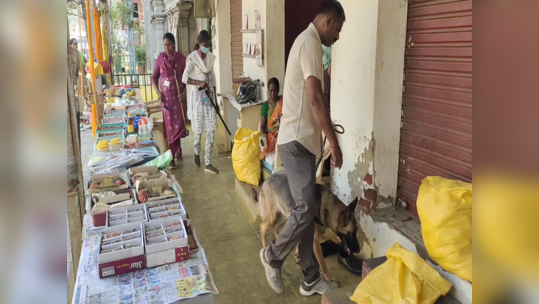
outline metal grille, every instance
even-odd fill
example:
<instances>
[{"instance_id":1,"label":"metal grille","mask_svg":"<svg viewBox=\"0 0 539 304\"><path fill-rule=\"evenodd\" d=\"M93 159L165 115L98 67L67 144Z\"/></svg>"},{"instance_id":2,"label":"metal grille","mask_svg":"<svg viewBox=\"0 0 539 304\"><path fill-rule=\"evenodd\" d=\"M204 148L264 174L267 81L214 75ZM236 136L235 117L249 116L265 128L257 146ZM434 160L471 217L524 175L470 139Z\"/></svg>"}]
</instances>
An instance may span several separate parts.
<instances>
[{"instance_id":1,"label":"metal grille","mask_svg":"<svg viewBox=\"0 0 539 304\"><path fill-rule=\"evenodd\" d=\"M153 91L151 79L152 73L147 73L143 74L114 74L114 86L123 85L129 85L134 88L139 88L144 101L150 101L152 97L152 93Z\"/></svg>"}]
</instances>

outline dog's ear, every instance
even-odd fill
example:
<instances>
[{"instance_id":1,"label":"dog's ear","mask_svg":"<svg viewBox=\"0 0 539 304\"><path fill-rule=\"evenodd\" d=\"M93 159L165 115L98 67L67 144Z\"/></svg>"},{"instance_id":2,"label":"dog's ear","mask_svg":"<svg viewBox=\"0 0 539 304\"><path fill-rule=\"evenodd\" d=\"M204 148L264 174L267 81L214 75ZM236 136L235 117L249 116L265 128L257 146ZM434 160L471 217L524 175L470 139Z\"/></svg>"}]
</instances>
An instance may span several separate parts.
<instances>
[{"instance_id":1,"label":"dog's ear","mask_svg":"<svg viewBox=\"0 0 539 304\"><path fill-rule=\"evenodd\" d=\"M359 198L357 196L352 203L348 205L348 207L352 212L352 213L354 212L358 202Z\"/></svg>"}]
</instances>

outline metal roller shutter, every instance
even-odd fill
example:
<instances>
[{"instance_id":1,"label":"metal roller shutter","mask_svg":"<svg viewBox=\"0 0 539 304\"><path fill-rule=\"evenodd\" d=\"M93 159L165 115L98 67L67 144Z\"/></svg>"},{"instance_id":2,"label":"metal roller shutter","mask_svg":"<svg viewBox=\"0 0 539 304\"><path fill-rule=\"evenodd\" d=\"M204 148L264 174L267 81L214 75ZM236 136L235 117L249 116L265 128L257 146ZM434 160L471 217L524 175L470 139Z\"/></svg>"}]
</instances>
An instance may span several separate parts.
<instances>
[{"instance_id":1,"label":"metal roller shutter","mask_svg":"<svg viewBox=\"0 0 539 304\"><path fill-rule=\"evenodd\" d=\"M471 182L472 176L472 1L422 0L410 0L408 9L407 42L405 61L405 74L402 113L402 125L400 141L400 161L398 183L398 199L407 202L410 212L417 214L416 201L421 180L428 176L439 176Z\"/></svg>"},{"instance_id":2,"label":"metal roller shutter","mask_svg":"<svg viewBox=\"0 0 539 304\"><path fill-rule=\"evenodd\" d=\"M230 9L231 31L232 65L233 78L238 78L239 74L243 72L243 60L242 51L243 47L242 36L241 29L242 31L242 0L230 0Z\"/></svg>"}]
</instances>

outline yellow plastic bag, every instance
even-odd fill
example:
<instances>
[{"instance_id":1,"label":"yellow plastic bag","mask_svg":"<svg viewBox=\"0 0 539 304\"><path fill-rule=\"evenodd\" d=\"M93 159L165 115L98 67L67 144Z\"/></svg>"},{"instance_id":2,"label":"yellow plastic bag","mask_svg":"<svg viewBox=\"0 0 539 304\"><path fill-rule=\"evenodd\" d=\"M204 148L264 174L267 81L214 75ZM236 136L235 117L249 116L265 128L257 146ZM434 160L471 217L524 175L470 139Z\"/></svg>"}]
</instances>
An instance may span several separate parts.
<instances>
[{"instance_id":1,"label":"yellow plastic bag","mask_svg":"<svg viewBox=\"0 0 539 304\"><path fill-rule=\"evenodd\" d=\"M253 185L258 185L261 177L261 167L259 157L260 151L259 141L261 136L261 131L255 131L245 128L239 128L236 133L234 139L234 145L232 155L233 166L236 176L241 181Z\"/></svg>"},{"instance_id":2,"label":"yellow plastic bag","mask_svg":"<svg viewBox=\"0 0 539 304\"><path fill-rule=\"evenodd\" d=\"M427 250L431 258L447 271L456 275L465 280L472 282L472 185L461 181L451 180L440 177L428 177L423 180L419 190L417 204L418 212L421 222L423 239Z\"/></svg>"},{"instance_id":3,"label":"yellow plastic bag","mask_svg":"<svg viewBox=\"0 0 539 304\"><path fill-rule=\"evenodd\" d=\"M386 253L388 260L384 263L373 270L367 276L358 286L350 299L356 303L361 304L410 304L414 303L423 304L432 304L442 295L446 295L449 291L451 287L451 283L442 278L437 271L430 266L420 257L416 254L404 249L399 243L395 243Z\"/></svg>"}]
</instances>

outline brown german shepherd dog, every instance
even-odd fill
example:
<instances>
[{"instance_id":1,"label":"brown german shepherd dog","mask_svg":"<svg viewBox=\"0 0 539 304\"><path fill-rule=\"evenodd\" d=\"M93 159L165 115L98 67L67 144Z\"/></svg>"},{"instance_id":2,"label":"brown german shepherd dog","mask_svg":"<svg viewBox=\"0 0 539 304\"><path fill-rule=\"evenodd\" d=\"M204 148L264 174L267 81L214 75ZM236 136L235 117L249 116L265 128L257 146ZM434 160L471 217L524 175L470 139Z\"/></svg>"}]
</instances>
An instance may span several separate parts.
<instances>
[{"instance_id":1,"label":"brown german shepherd dog","mask_svg":"<svg viewBox=\"0 0 539 304\"><path fill-rule=\"evenodd\" d=\"M328 228L341 239L344 249L350 254L350 250L347 244L357 243L356 235L357 229L357 223L354 215L354 211L358 201L357 197L351 204L347 206L333 194L328 191L323 185L316 184L316 196L317 204L320 208L315 219L316 225L314 240L314 253L320 265L321 271L327 280L338 282L336 278L332 277L325 263L320 244L320 240L322 236ZM258 203L258 209L262 222L260 229L263 247L267 247L266 232L271 226L277 238L286 221L295 205L290 189L286 172L283 171L272 174L268 180L262 185L259 198L256 197L256 191L253 189L255 199ZM296 262L298 262L298 253L296 248Z\"/></svg>"}]
</instances>

